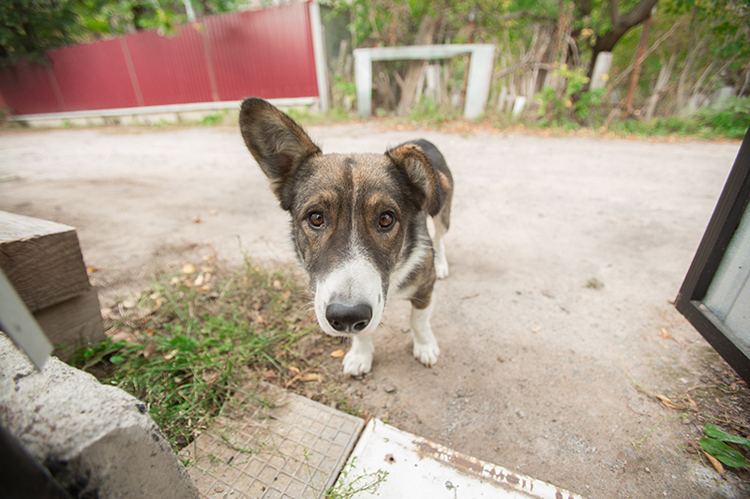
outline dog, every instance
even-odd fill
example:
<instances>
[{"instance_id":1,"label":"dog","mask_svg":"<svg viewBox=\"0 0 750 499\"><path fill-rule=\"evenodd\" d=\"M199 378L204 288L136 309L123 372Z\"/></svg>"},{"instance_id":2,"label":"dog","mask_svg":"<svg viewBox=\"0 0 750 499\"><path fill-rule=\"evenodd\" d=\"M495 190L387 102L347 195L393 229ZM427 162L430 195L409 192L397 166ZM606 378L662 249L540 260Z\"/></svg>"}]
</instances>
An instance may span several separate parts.
<instances>
[{"instance_id":1,"label":"dog","mask_svg":"<svg viewBox=\"0 0 750 499\"><path fill-rule=\"evenodd\" d=\"M247 98L241 105L239 124L246 146L269 180L272 192L291 217L291 235L298 258L308 275L317 319L322 330L329 335L352 337L352 347L343 359L343 373L354 376L363 375L371 370L374 349L372 335L381 321L387 300L401 298L411 300L410 324L413 335L413 355L428 368L437 362L440 350L430 325L430 316L434 306L433 293L436 278L446 278L449 272L443 237L449 228L453 186L453 179L443 156L434 145L424 139L405 143L380 154L323 154L301 127L288 116L263 99ZM427 226L427 215L434 219L434 239L430 238Z\"/></svg>"}]
</instances>

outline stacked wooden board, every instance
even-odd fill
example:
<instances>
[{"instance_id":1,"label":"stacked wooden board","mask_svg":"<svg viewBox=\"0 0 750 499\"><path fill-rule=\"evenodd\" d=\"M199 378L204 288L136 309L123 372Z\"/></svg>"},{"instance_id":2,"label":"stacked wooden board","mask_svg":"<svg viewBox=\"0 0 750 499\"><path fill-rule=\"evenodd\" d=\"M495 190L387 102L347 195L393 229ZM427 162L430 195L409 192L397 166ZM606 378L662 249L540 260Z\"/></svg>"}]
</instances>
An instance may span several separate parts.
<instances>
[{"instance_id":1,"label":"stacked wooden board","mask_svg":"<svg viewBox=\"0 0 750 499\"><path fill-rule=\"evenodd\" d=\"M105 338L96 289L90 285L75 228L53 222L0 211L0 267L21 298L55 347L54 354L66 361L77 346L86 342L99 341Z\"/></svg>"}]
</instances>

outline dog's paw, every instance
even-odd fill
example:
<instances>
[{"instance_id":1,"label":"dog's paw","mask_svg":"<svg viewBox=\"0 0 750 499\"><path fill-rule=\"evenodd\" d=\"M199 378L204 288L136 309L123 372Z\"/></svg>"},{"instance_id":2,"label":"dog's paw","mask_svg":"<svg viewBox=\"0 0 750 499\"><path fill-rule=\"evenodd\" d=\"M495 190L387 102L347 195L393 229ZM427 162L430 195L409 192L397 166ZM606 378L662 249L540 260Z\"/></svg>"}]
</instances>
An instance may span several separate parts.
<instances>
[{"instance_id":1,"label":"dog's paw","mask_svg":"<svg viewBox=\"0 0 750 499\"><path fill-rule=\"evenodd\" d=\"M439 279L443 279L447 278L449 274L449 270L448 266L447 261L436 261L435 264L436 277Z\"/></svg>"},{"instance_id":2,"label":"dog's paw","mask_svg":"<svg viewBox=\"0 0 750 499\"><path fill-rule=\"evenodd\" d=\"M345 356L343 362L343 368L344 374L355 376L359 376L370 372L372 363L372 353L357 352L352 349Z\"/></svg>"},{"instance_id":3,"label":"dog's paw","mask_svg":"<svg viewBox=\"0 0 750 499\"><path fill-rule=\"evenodd\" d=\"M440 351L439 347L436 341L425 343L417 343L415 340L413 350L414 357L427 367L430 367L436 364Z\"/></svg>"}]
</instances>

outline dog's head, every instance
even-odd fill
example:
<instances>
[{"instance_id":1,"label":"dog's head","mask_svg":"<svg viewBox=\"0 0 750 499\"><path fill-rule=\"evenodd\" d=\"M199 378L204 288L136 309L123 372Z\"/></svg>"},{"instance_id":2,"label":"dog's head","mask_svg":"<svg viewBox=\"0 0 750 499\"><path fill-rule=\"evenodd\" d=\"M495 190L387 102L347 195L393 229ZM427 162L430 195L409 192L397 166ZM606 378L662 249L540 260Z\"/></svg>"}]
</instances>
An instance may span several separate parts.
<instances>
[{"instance_id":1,"label":"dog's head","mask_svg":"<svg viewBox=\"0 0 750 499\"><path fill-rule=\"evenodd\" d=\"M423 211L437 212L439 204L436 173L428 158L418 146L411 144L400 146L383 154L324 154L292 119L262 99L250 98L243 102L240 115L240 127L246 145L270 181L271 188L281 205L291 216L293 240L298 256L309 276L316 314L320 325L331 336L372 332L381 320L389 288L392 284L401 285L424 259L425 245L406 236L414 233Z\"/></svg>"}]
</instances>

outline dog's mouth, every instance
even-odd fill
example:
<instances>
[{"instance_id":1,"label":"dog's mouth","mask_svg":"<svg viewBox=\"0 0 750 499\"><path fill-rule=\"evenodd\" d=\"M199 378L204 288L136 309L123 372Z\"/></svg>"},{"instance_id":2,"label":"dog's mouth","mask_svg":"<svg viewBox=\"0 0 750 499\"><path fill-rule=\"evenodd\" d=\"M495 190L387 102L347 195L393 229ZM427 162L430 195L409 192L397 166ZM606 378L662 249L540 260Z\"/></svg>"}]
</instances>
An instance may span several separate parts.
<instances>
[{"instance_id":1,"label":"dog's mouth","mask_svg":"<svg viewBox=\"0 0 750 499\"><path fill-rule=\"evenodd\" d=\"M314 307L319 324L325 333L334 336L349 336L371 333L376 329L382 318L385 301L381 275L367 260L355 260L330 273L318 282L315 290Z\"/></svg>"}]
</instances>

